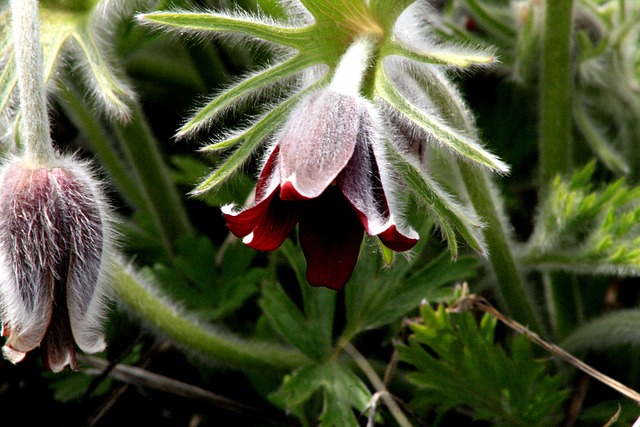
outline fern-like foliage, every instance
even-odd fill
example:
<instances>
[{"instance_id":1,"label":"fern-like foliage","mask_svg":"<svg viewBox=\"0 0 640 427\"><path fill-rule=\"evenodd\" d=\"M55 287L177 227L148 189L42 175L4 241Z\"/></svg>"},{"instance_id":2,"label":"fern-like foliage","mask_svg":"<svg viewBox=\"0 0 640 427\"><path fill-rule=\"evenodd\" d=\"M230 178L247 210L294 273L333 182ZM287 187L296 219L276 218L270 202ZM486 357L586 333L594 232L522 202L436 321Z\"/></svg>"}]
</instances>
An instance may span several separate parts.
<instances>
[{"instance_id":1,"label":"fern-like foliage","mask_svg":"<svg viewBox=\"0 0 640 427\"><path fill-rule=\"evenodd\" d=\"M636 276L640 271L640 187L630 187L622 178L602 188L595 188L592 178L595 170L595 163L590 163L567 180L557 177L547 198L543 202L532 236L522 254L522 261L530 267L541 269L559 269L587 273L613 273Z\"/></svg>"},{"instance_id":2,"label":"fern-like foliage","mask_svg":"<svg viewBox=\"0 0 640 427\"><path fill-rule=\"evenodd\" d=\"M524 336L506 341L506 349L495 343L496 319L487 314L478 323L471 312L449 314L442 304L436 310L425 304L421 310L422 323L412 323L409 343L398 347L400 360L413 366L414 371L408 377L418 388L412 404L420 411L433 406L439 411L444 412L454 409L468 409L475 420L490 420L494 425L515 426L545 426L557 425L560 406L567 394L561 387L561 377L547 374L544 360L534 358L528 339Z\"/></svg>"}]
</instances>

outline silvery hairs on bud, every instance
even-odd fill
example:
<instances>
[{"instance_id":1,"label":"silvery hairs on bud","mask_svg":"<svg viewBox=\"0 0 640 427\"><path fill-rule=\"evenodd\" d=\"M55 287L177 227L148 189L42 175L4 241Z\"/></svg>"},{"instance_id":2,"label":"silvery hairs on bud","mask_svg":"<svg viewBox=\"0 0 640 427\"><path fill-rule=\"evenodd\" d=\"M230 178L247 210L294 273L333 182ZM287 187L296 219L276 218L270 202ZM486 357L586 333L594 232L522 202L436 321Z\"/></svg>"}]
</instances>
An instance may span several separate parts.
<instances>
[{"instance_id":1,"label":"silvery hairs on bud","mask_svg":"<svg viewBox=\"0 0 640 427\"><path fill-rule=\"evenodd\" d=\"M0 311L2 318L2 336L9 336L3 349L5 357L15 363L23 359L26 353L38 346L42 347L45 367L57 373L68 365L73 369L78 368L75 358L75 343L85 352L93 353L103 350L105 346L101 325L105 312L106 281L105 276L110 250L113 244L112 218L103 193L88 164L72 157L59 157L46 166L15 156L0 167L0 277Z\"/></svg>"}]
</instances>

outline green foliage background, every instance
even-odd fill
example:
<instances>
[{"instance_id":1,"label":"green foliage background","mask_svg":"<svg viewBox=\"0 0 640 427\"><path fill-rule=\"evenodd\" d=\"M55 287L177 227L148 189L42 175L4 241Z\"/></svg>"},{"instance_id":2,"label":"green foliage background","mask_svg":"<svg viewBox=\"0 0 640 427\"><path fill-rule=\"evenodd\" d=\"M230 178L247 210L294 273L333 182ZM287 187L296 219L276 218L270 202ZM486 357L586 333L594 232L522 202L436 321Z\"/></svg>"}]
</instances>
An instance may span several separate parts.
<instances>
[{"instance_id":1,"label":"green foliage background","mask_svg":"<svg viewBox=\"0 0 640 427\"><path fill-rule=\"evenodd\" d=\"M427 174L397 151L388 158L408 188L409 220L423 237L410 256L392 258L374 239L366 238L354 276L342 292L311 288L304 278L305 261L294 236L273 254L255 253L229 235L218 208L227 203L243 204L251 192L259 159L253 150L284 118L299 95L273 89L248 100L245 92L288 76L325 56L335 58L331 43L273 67L279 53L243 38L230 43L219 37L187 36L197 25L213 31L240 25L202 15L195 19L169 13L176 35L149 29L134 19L137 12L236 10L284 19L284 4L273 0L125 2L101 17L103 1L41 1L42 34L56 146L97 161L119 214L122 252L114 277L115 297L108 323L108 348L101 361L143 369L141 378L83 357L81 373L44 374L36 353L16 367L0 360L0 408L18 413L27 425L44 421L75 425L310 425L333 426L384 425L487 425L524 426L632 424L640 410L618 394L552 357L486 315L447 312L446 307L460 296L462 282L515 319L632 388L640 387L639 314L640 220L640 4L632 0L573 0L544 2L523 0L437 0L424 24L439 40L496 54L493 66L452 75L465 100L450 97L437 73L415 77L433 98L434 109L446 113L453 131L437 135L464 154L456 157L435 148ZM17 129L8 1L0 1L0 110L6 135ZM350 17L323 9L324 4L374 9L388 19L380 24L388 30L410 1L308 1L301 2L328 23ZM296 48L314 37L292 31L276 34L246 23L248 34L259 32ZM390 103L401 106L403 99L383 75L372 86ZM495 158L481 151L464 155L466 136L477 132ZM480 167L466 164L464 156L497 171L501 160L512 168L508 175L490 178ZM239 76L272 67L248 82ZM475 125L464 121L467 110L477 119ZM429 117L413 117L424 128ZM457 201L449 203L444 192L454 193Z\"/></svg>"}]
</instances>

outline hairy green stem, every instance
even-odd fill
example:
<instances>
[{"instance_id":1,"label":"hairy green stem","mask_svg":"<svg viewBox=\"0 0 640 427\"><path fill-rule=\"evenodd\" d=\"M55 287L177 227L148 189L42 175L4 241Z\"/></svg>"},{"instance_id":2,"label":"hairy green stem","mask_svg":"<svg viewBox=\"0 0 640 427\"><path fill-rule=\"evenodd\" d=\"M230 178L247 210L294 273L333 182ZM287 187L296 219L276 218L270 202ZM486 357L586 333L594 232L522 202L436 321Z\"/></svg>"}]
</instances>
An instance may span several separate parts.
<instances>
[{"instance_id":1,"label":"hairy green stem","mask_svg":"<svg viewBox=\"0 0 640 427\"><path fill-rule=\"evenodd\" d=\"M484 234L489 254L489 260L493 268L499 290L509 314L514 318L536 332L544 332L525 287L523 279L517 265L511 248L510 239L503 220L504 216L500 212L500 201L494 194L494 190L485 172L472 165L461 163L460 170L471 201L477 213L485 223L487 227Z\"/></svg>"},{"instance_id":2,"label":"hairy green stem","mask_svg":"<svg viewBox=\"0 0 640 427\"><path fill-rule=\"evenodd\" d=\"M542 42L540 96L540 115L538 140L540 167L540 201L545 198L554 179L558 175L568 173L571 167L572 151L572 98L573 86L571 56L573 25L573 0L547 0L545 6L545 16ZM567 314L576 303L571 292L566 289L566 281L550 273L542 273L550 276L545 279L546 285L547 303L553 318L556 333L564 334L571 329L574 317Z\"/></svg>"},{"instance_id":3,"label":"hairy green stem","mask_svg":"<svg viewBox=\"0 0 640 427\"><path fill-rule=\"evenodd\" d=\"M240 338L227 333L222 333L212 328L203 328L197 321L186 318L174 307L167 304L165 299L160 297L138 278L132 270L119 260L115 260L112 278L116 293L120 300L147 324L180 345L230 367L246 371L277 370L288 372L308 362L307 358L295 349L267 343L263 343Z\"/></svg>"},{"instance_id":4,"label":"hairy green stem","mask_svg":"<svg viewBox=\"0 0 640 427\"><path fill-rule=\"evenodd\" d=\"M47 110L46 92L44 78L42 51L40 41L38 0L11 0L12 25L15 57L18 81L21 121L21 141L28 157L36 162L46 164L55 158L55 153L50 134L50 125Z\"/></svg>"},{"instance_id":5,"label":"hairy green stem","mask_svg":"<svg viewBox=\"0 0 640 427\"><path fill-rule=\"evenodd\" d=\"M135 103L132 107L132 117L127 123L116 122L114 126L121 143L122 150L127 159L144 198L145 210L150 213L157 230L161 242L169 254L173 252L175 242L180 236L192 235L193 231L182 202L170 175L169 169L165 162L159 149L158 143L153 135L140 106Z\"/></svg>"},{"instance_id":6,"label":"hairy green stem","mask_svg":"<svg viewBox=\"0 0 640 427\"><path fill-rule=\"evenodd\" d=\"M540 171L540 182L541 194L543 198L556 175L567 173L571 165L571 139L572 117L571 99L573 86L572 82L571 51L573 0L546 0L544 30L542 41L542 53L540 69L541 76L540 91L539 149Z\"/></svg>"}]
</instances>

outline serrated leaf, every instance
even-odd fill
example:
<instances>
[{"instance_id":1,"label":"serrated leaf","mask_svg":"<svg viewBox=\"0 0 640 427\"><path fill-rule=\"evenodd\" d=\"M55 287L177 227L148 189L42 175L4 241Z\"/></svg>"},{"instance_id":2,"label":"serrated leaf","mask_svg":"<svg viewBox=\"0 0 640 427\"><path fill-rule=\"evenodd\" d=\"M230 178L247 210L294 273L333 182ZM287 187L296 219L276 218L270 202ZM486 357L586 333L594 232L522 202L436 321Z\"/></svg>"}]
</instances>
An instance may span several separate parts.
<instances>
[{"instance_id":1,"label":"serrated leaf","mask_svg":"<svg viewBox=\"0 0 640 427\"><path fill-rule=\"evenodd\" d=\"M309 324L313 326L313 333L323 342L323 346L327 349L331 347L333 340L333 326L336 301L336 295L335 291L324 288L315 288L308 285L305 275L306 261L300 248L295 248L291 240L287 240L281 245L280 250L285 256L295 272L300 288L305 315Z\"/></svg>"},{"instance_id":2,"label":"serrated leaf","mask_svg":"<svg viewBox=\"0 0 640 427\"><path fill-rule=\"evenodd\" d=\"M612 273L628 276L640 275L640 253L637 249L637 243L640 239L640 227L637 219L640 215L640 209L637 204L640 199L640 187L628 187L622 178L599 189L594 189L591 180L596 166L591 163L578 171L569 179L555 178L547 199L542 202L542 207L536 221L534 230L521 257L524 262L531 267L546 269L563 269L567 271L589 272L593 274Z\"/></svg>"},{"instance_id":3,"label":"serrated leaf","mask_svg":"<svg viewBox=\"0 0 640 427\"><path fill-rule=\"evenodd\" d=\"M258 285L264 273L259 269L249 268L255 253L239 243L228 245L220 268L216 267L217 251L206 237L193 238L186 237L179 240L176 245L177 253L174 258L174 263L171 267L158 263L151 268L143 269L143 273L151 276L154 282L160 284L166 294L202 319L211 320L218 320L233 312L258 291Z\"/></svg>"},{"instance_id":4,"label":"serrated leaf","mask_svg":"<svg viewBox=\"0 0 640 427\"><path fill-rule=\"evenodd\" d=\"M324 402L321 414L319 415L320 425L328 427L358 426L354 413L354 409L361 413L364 409L372 396L366 386L352 371L335 362L312 364L304 366L285 379L281 388L276 394L290 410L300 406L318 392L323 390L323 398Z\"/></svg>"},{"instance_id":5,"label":"serrated leaf","mask_svg":"<svg viewBox=\"0 0 640 427\"><path fill-rule=\"evenodd\" d=\"M552 420L560 414L561 405L567 393L560 389L561 380L559 376L552 377L546 374L543 362L534 358L527 337L523 335L508 343L508 352L494 342L496 319L486 314L479 325L471 312L449 314L441 305L436 311L425 305L422 311L424 324L412 324L413 333L408 346L399 346L399 359L414 366L416 371L409 374L409 378L418 388L414 404L423 405L435 405L445 411L454 408L467 408L473 411L474 419L492 420L495 424L537 426L552 425Z\"/></svg>"}]
</instances>

